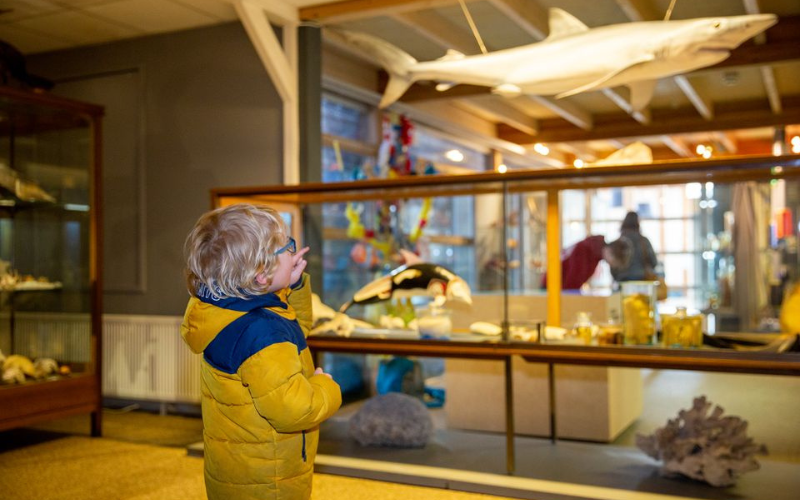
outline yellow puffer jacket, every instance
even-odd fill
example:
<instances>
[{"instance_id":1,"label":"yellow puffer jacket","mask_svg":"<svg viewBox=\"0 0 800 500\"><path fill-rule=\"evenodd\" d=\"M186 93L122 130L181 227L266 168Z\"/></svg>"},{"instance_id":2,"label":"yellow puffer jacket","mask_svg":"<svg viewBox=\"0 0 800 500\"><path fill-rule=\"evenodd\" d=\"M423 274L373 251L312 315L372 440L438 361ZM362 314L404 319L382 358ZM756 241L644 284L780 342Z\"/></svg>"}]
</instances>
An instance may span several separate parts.
<instances>
[{"instance_id":1,"label":"yellow puffer jacket","mask_svg":"<svg viewBox=\"0 0 800 500\"><path fill-rule=\"evenodd\" d=\"M194 352L203 354L202 373L202 412L204 428L205 481L208 498L213 500L266 499L306 499L310 497L313 467L318 441L318 425L332 415L341 405L340 387L326 375L314 375L313 362L305 341L311 322L311 293L308 275L304 275L300 285L294 289L242 299L234 298L220 299L204 289L189 301L181 329L183 338Z\"/></svg>"}]
</instances>

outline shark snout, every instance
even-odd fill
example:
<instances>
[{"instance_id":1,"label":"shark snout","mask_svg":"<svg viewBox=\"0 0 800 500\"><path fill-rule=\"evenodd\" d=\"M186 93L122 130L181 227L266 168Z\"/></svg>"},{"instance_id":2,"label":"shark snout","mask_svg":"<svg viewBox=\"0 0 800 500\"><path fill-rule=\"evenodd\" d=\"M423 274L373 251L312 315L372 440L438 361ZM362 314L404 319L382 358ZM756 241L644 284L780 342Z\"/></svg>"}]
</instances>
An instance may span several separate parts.
<instances>
[{"instance_id":1,"label":"shark snout","mask_svg":"<svg viewBox=\"0 0 800 500\"><path fill-rule=\"evenodd\" d=\"M746 40L766 30L778 22L778 17L773 14L756 14L754 15L736 16L729 19L729 25L726 34L721 37L726 41L734 44L732 48L737 46Z\"/></svg>"}]
</instances>

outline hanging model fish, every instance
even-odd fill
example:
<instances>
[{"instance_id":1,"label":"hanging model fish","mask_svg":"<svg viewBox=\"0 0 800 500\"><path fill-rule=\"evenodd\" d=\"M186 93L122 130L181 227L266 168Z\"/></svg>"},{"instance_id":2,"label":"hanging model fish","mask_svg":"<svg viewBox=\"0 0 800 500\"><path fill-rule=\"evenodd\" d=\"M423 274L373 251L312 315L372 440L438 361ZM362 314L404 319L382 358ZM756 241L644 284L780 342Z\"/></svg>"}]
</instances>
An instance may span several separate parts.
<instances>
[{"instance_id":1,"label":"hanging model fish","mask_svg":"<svg viewBox=\"0 0 800 500\"><path fill-rule=\"evenodd\" d=\"M439 265L420 262L399 267L386 276L380 278L368 284L356 292L351 300L346 303L340 308L340 312L344 312L353 305L366 305L398 298L414 296L423 296L440 297L447 301L461 302L471 305L471 294L468 283L451 271Z\"/></svg>"},{"instance_id":2,"label":"hanging model fish","mask_svg":"<svg viewBox=\"0 0 800 500\"><path fill-rule=\"evenodd\" d=\"M384 67L390 77L379 107L383 108L398 100L415 81L426 80L441 82L436 88L443 91L457 84L470 84L491 87L493 93L509 97L525 94L566 96L626 84L631 90L631 106L638 111L650 102L657 79L690 71L715 64L727 58L732 50L748 39L762 32L777 22L775 14L762 14L664 21L633 22L590 28L575 17L558 8L551 8L549 12L550 34L544 41L485 54L469 56L452 50L438 60L420 62L404 51L379 38L361 33L329 30L328 35L362 51Z\"/></svg>"}]
</instances>

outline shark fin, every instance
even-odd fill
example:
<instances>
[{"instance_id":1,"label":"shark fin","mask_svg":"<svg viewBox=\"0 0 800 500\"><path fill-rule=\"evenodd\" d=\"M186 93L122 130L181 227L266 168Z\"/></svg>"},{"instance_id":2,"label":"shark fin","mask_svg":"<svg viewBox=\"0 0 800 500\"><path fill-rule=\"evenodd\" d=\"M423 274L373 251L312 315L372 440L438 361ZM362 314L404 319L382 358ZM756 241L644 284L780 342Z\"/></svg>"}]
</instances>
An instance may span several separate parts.
<instances>
[{"instance_id":1,"label":"shark fin","mask_svg":"<svg viewBox=\"0 0 800 500\"><path fill-rule=\"evenodd\" d=\"M645 80L628 84L630 91L630 103L633 110L640 111L648 105L653 95L656 84L656 80Z\"/></svg>"},{"instance_id":2,"label":"shark fin","mask_svg":"<svg viewBox=\"0 0 800 500\"><path fill-rule=\"evenodd\" d=\"M518 86L511 84L506 83L493 87L491 91L493 94L498 95L505 97L515 97L521 95L522 93L521 89Z\"/></svg>"},{"instance_id":3,"label":"shark fin","mask_svg":"<svg viewBox=\"0 0 800 500\"><path fill-rule=\"evenodd\" d=\"M578 94L584 92L601 88L608 86L606 85L609 81L636 66L652 61L653 57L652 55L648 55L648 56L639 61L621 68L615 71L610 72L598 79L589 83L565 92L560 93L555 96L558 99ZM652 97L652 89L650 89L650 94ZM653 85L655 85L655 81L653 81Z\"/></svg>"},{"instance_id":4,"label":"shark fin","mask_svg":"<svg viewBox=\"0 0 800 500\"><path fill-rule=\"evenodd\" d=\"M435 87L437 91L442 92L446 91L458 84L456 83L458 82L440 82Z\"/></svg>"},{"instance_id":5,"label":"shark fin","mask_svg":"<svg viewBox=\"0 0 800 500\"><path fill-rule=\"evenodd\" d=\"M332 40L358 50L377 62L389 73L389 80L379 106L385 108L400 98L414 81L411 70L419 62L408 53L381 39L370 35L343 30L326 28L326 36Z\"/></svg>"},{"instance_id":6,"label":"shark fin","mask_svg":"<svg viewBox=\"0 0 800 500\"><path fill-rule=\"evenodd\" d=\"M412 265L417 264L422 262L421 258L416 254L408 250L404 249L399 249L399 253L400 253L404 260L404 265Z\"/></svg>"},{"instance_id":7,"label":"shark fin","mask_svg":"<svg viewBox=\"0 0 800 500\"><path fill-rule=\"evenodd\" d=\"M465 54L453 49L448 49L445 55L437 59L439 61L457 60L465 58Z\"/></svg>"},{"instance_id":8,"label":"shark fin","mask_svg":"<svg viewBox=\"0 0 800 500\"><path fill-rule=\"evenodd\" d=\"M389 72L389 79L378 107L382 109L385 108L399 99L413 82L408 76L396 74Z\"/></svg>"},{"instance_id":9,"label":"shark fin","mask_svg":"<svg viewBox=\"0 0 800 500\"><path fill-rule=\"evenodd\" d=\"M571 35L589 30L589 27L572 15L565 11L559 8L549 8L549 34L546 41Z\"/></svg>"}]
</instances>

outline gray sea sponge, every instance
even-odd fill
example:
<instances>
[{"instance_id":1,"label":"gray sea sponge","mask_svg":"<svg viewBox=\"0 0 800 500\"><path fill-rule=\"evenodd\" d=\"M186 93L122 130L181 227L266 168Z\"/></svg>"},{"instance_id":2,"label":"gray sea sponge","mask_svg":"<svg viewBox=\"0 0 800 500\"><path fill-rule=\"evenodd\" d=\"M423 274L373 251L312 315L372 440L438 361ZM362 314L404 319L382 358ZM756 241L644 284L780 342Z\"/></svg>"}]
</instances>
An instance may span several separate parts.
<instances>
[{"instance_id":1,"label":"gray sea sponge","mask_svg":"<svg viewBox=\"0 0 800 500\"><path fill-rule=\"evenodd\" d=\"M393 392L370 398L350 420L349 432L351 437L363 446L373 446L407 448L420 448L426 445L433 431L433 423L428 410L420 400L405 394Z\"/></svg>"}]
</instances>

